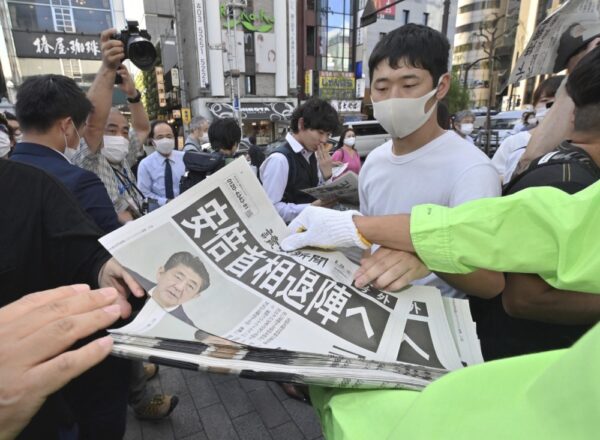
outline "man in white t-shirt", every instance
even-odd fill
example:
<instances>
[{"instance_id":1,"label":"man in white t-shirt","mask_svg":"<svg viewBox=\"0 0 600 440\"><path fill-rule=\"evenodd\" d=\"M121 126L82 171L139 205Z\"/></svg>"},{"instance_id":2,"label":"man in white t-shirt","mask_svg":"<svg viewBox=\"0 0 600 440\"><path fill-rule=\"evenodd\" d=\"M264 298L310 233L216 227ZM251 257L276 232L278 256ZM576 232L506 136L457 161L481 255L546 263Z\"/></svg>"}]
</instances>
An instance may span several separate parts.
<instances>
[{"instance_id":1,"label":"man in white t-shirt","mask_svg":"<svg viewBox=\"0 0 600 440\"><path fill-rule=\"evenodd\" d=\"M535 129L523 131L509 136L503 140L492 158L492 163L498 172L503 184L508 183L518 163L520 158L524 152L531 137L531 131Z\"/></svg>"},{"instance_id":2,"label":"man in white t-shirt","mask_svg":"<svg viewBox=\"0 0 600 440\"><path fill-rule=\"evenodd\" d=\"M478 149L452 131L446 131L438 124L435 110L437 102L445 97L450 87L450 78L447 67L449 44L445 36L427 26L408 24L397 29L382 38L371 55L369 65L374 115L393 138L370 153L361 172L359 183L360 209L364 215L381 215L410 213L413 206L425 203L433 203L451 207L478 198L499 196L501 192L499 176L488 158ZM443 280L433 273L421 279L420 284L436 285L445 295L464 298L464 293L489 298L501 293L504 285L502 274L483 270L465 275L438 274ZM406 273L394 273L394 266L406 268L406 258L415 259L414 268L423 272L424 267L414 256L387 249L379 249L369 258L379 259L388 270L387 282L377 281L376 287L394 290L394 282Z\"/></svg>"}]
</instances>

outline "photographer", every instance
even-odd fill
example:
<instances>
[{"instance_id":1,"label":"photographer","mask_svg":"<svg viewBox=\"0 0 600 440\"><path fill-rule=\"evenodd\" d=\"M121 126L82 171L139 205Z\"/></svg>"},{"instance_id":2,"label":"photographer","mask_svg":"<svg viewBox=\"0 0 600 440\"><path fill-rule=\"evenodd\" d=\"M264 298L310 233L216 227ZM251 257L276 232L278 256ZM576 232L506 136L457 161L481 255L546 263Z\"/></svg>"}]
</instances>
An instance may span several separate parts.
<instances>
[{"instance_id":1,"label":"photographer","mask_svg":"<svg viewBox=\"0 0 600 440\"><path fill-rule=\"evenodd\" d=\"M123 41L111 38L116 34L116 29L108 29L101 33L102 65L88 92L88 97L94 106L83 133L84 143L81 150L73 159L74 163L85 169L94 172L104 183L121 223L125 223L141 215L143 208L143 198L137 190L135 176L130 167L136 160L137 152L149 134L150 128L149 120L141 101L140 92L136 90L134 83L126 67L121 64L125 57L125 47ZM128 121L118 109L111 108L114 85L117 73L123 81L118 86L127 97L132 117L132 128L135 133L131 135Z\"/></svg>"}]
</instances>

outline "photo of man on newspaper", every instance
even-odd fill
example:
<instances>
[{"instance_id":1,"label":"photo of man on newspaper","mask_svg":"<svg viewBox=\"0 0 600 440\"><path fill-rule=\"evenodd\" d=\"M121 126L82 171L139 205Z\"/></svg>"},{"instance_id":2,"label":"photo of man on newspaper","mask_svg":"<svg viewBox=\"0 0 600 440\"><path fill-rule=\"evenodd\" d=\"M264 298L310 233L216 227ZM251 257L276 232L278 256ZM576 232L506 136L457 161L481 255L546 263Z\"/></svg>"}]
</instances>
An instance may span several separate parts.
<instances>
[{"instance_id":1,"label":"photo of man on newspaper","mask_svg":"<svg viewBox=\"0 0 600 440\"><path fill-rule=\"evenodd\" d=\"M175 253L166 261L165 265L160 267L157 274L157 283L154 288L148 291L150 297L167 312L190 325L194 325L183 309L182 304L196 297L204 290L209 287L210 281L209 274L204 265L199 258L194 256L188 252L183 251Z\"/></svg>"}]
</instances>

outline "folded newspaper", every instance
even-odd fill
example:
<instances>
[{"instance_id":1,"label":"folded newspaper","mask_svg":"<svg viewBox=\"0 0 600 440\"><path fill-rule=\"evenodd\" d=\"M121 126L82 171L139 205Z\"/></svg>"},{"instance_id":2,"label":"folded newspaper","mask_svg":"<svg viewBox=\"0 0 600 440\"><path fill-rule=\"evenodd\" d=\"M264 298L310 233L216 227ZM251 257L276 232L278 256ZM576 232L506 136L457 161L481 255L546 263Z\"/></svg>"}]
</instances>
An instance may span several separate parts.
<instances>
[{"instance_id":1,"label":"folded newspaper","mask_svg":"<svg viewBox=\"0 0 600 440\"><path fill-rule=\"evenodd\" d=\"M147 290L149 298L135 320L126 326L112 331L115 355L196 370L233 374L248 378L355 388L399 388L420 389L448 371L483 361L467 301L442 297L436 288L421 286L408 288L398 294L368 288L358 289L352 285L352 275L358 267L339 252L309 249L283 253L278 244L287 234L286 228L246 161L239 158L163 207L103 237L101 242Z\"/></svg>"},{"instance_id":2,"label":"folded newspaper","mask_svg":"<svg viewBox=\"0 0 600 440\"><path fill-rule=\"evenodd\" d=\"M314 197L325 201L335 199L339 202L352 206L359 207L358 181L358 176L353 172L346 172L346 173L337 178L337 179L320 186L303 190L302 191Z\"/></svg>"}]
</instances>

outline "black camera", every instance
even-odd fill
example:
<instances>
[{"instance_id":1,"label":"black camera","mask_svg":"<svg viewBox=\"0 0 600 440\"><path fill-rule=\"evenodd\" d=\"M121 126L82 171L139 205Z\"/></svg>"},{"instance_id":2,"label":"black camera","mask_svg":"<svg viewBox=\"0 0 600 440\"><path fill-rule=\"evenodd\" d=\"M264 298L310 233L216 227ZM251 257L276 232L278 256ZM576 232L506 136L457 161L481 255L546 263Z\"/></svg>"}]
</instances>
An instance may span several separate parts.
<instances>
[{"instance_id":1,"label":"black camera","mask_svg":"<svg viewBox=\"0 0 600 440\"><path fill-rule=\"evenodd\" d=\"M139 25L137 21L127 21L127 28L118 33L114 34L111 38L123 42L125 53L124 59L130 59L132 63L142 70L146 71L151 69L155 65L157 58L157 54L156 49L151 42L151 37L145 29L140 30ZM120 76L117 76L118 83Z\"/></svg>"}]
</instances>

